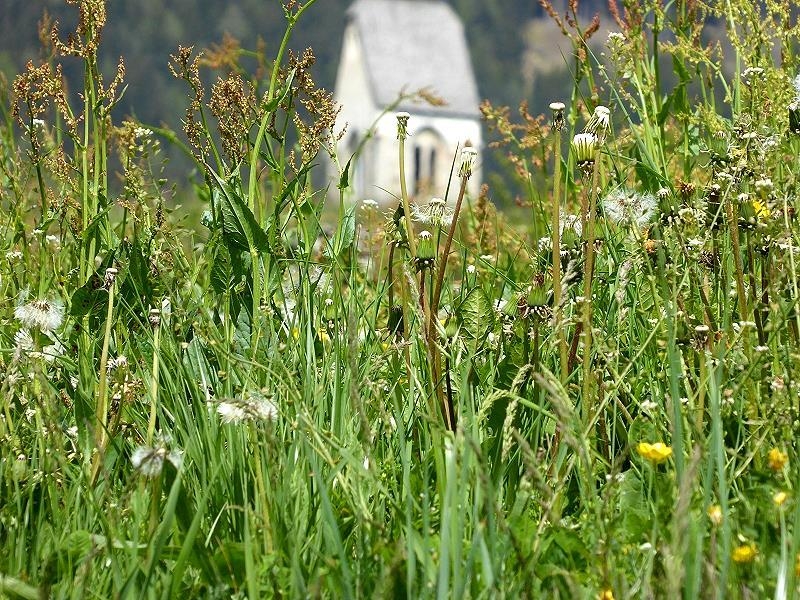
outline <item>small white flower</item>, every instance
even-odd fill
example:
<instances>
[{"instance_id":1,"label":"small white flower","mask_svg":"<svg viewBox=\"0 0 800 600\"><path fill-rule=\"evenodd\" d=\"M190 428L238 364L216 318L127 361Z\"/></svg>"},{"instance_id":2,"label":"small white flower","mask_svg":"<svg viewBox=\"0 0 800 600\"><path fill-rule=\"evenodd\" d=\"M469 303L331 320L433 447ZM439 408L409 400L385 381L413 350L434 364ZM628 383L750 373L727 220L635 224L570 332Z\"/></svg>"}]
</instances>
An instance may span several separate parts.
<instances>
[{"instance_id":1,"label":"small white flower","mask_svg":"<svg viewBox=\"0 0 800 600\"><path fill-rule=\"evenodd\" d=\"M14 262L19 260L23 258L23 254L21 251L13 250L15 251L11 251L7 252L6 257L9 261L10 262Z\"/></svg>"},{"instance_id":2,"label":"small white flower","mask_svg":"<svg viewBox=\"0 0 800 600\"><path fill-rule=\"evenodd\" d=\"M222 422L228 424L235 424L247 421L273 421L277 418L278 412L277 407L271 399L259 392L250 392L246 398L225 398L219 402L216 409Z\"/></svg>"},{"instance_id":3,"label":"small white flower","mask_svg":"<svg viewBox=\"0 0 800 600\"><path fill-rule=\"evenodd\" d=\"M109 374L117 370L122 369L126 369L128 365L128 361L126 355L119 355L118 357L109 359L107 363L107 371Z\"/></svg>"},{"instance_id":4,"label":"small white flower","mask_svg":"<svg viewBox=\"0 0 800 600\"><path fill-rule=\"evenodd\" d=\"M46 333L58 329L62 324L64 316L64 307L62 302L57 299L37 299L28 303L15 307L15 318L28 328L37 328Z\"/></svg>"},{"instance_id":5,"label":"small white flower","mask_svg":"<svg viewBox=\"0 0 800 600\"><path fill-rule=\"evenodd\" d=\"M162 472L165 460L170 462L177 470L181 466L183 454L182 451L171 451L162 445L155 447L140 446L135 449L131 457L131 462L134 468L146 477L150 478L159 476Z\"/></svg>"},{"instance_id":6,"label":"small white flower","mask_svg":"<svg viewBox=\"0 0 800 600\"><path fill-rule=\"evenodd\" d=\"M377 210L379 206L377 202L373 199L366 199L362 201L362 208L365 210Z\"/></svg>"},{"instance_id":7,"label":"small white flower","mask_svg":"<svg viewBox=\"0 0 800 600\"><path fill-rule=\"evenodd\" d=\"M625 41L625 35L619 32L612 32L614 31L608 33L607 40L607 45L611 45L615 43L621 43Z\"/></svg>"}]
</instances>

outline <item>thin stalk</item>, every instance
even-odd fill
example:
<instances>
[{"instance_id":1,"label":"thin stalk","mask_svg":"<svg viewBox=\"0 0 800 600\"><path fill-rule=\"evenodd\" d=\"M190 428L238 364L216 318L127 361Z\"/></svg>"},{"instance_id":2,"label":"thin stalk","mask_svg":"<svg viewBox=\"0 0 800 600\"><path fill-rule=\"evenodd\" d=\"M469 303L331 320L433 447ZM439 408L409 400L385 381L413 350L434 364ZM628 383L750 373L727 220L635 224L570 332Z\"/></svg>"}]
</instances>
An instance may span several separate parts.
<instances>
[{"instance_id":1,"label":"thin stalk","mask_svg":"<svg viewBox=\"0 0 800 600\"><path fill-rule=\"evenodd\" d=\"M115 285L113 277L108 286L108 293L107 314L100 363L99 383L97 399L95 409L96 432L95 434L97 453L94 458L94 462L92 470L92 482L96 481L102 462L102 458L107 441L107 422L108 404L107 371L109 349L113 319ZM115 269L113 273L107 272L107 278L111 275L116 276Z\"/></svg>"},{"instance_id":2,"label":"thin stalk","mask_svg":"<svg viewBox=\"0 0 800 600\"><path fill-rule=\"evenodd\" d=\"M584 342L583 357L583 393L582 400L586 418L593 413L593 408L589 404L589 397L592 379L591 375L592 313L592 288L595 252L594 252L596 217L596 207L597 185L599 178L599 156L594 162L592 174L592 181L587 203L589 212L587 216L586 257L584 273L584 303L582 317Z\"/></svg>"},{"instance_id":3,"label":"thin stalk","mask_svg":"<svg viewBox=\"0 0 800 600\"><path fill-rule=\"evenodd\" d=\"M161 325L160 312L157 308L150 311L150 323L152 324L154 332L153 350L152 373L150 395L150 410L146 440L147 445L151 446L155 431L158 408L159 373L160 355L160 335Z\"/></svg>"},{"instance_id":4,"label":"thin stalk","mask_svg":"<svg viewBox=\"0 0 800 600\"><path fill-rule=\"evenodd\" d=\"M413 232L412 226L410 206L407 190L405 171L405 134L399 135L399 170L400 178L401 198L403 205L405 223L410 252L411 256L416 256L416 244Z\"/></svg>"},{"instance_id":5,"label":"thin stalk","mask_svg":"<svg viewBox=\"0 0 800 600\"><path fill-rule=\"evenodd\" d=\"M248 197L257 222L262 226L261 209L256 195L258 174L258 163L261 145L264 139L267 126L270 121L271 113L267 112L262 118L251 154L248 187ZM315 4L316 0L307 0L298 10L296 14L288 18L288 25L281 41L273 66L270 81L270 85L263 105L268 106L275 98L279 68L288 45L292 33L297 22L306 10Z\"/></svg>"},{"instance_id":6,"label":"thin stalk","mask_svg":"<svg viewBox=\"0 0 800 600\"><path fill-rule=\"evenodd\" d=\"M560 376L562 385L566 383L568 375L568 360L565 333L561 325L561 299L562 295L561 282L560 234L561 172L561 130L557 128L554 146L555 161L554 173L552 227L551 231L553 266L552 272L553 284L553 303L555 312L554 319L556 325L557 341L559 350Z\"/></svg>"}]
</instances>

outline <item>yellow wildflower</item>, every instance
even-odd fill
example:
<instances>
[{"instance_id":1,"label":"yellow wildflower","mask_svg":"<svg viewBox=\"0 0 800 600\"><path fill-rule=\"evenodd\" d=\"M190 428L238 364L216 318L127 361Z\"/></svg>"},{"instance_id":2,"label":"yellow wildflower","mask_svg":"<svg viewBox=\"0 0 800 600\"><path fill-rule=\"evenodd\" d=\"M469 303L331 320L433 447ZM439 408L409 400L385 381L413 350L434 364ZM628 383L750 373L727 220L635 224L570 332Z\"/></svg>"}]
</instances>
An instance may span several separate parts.
<instances>
[{"instance_id":1,"label":"yellow wildflower","mask_svg":"<svg viewBox=\"0 0 800 600\"><path fill-rule=\"evenodd\" d=\"M773 501L776 506L782 506L788 497L788 495L784 490L779 492L775 493L773 497Z\"/></svg>"},{"instance_id":2,"label":"yellow wildflower","mask_svg":"<svg viewBox=\"0 0 800 600\"><path fill-rule=\"evenodd\" d=\"M741 545L735 548L732 554L732 560L737 563L743 564L752 562L755 558L758 552L756 546L753 544L748 544L744 545Z\"/></svg>"},{"instance_id":3,"label":"yellow wildflower","mask_svg":"<svg viewBox=\"0 0 800 600\"><path fill-rule=\"evenodd\" d=\"M637 452L644 458L654 464L659 464L667 460L672 454L672 448L661 442L657 442L653 444L646 442L640 442L637 446Z\"/></svg>"},{"instance_id":4,"label":"yellow wildflower","mask_svg":"<svg viewBox=\"0 0 800 600\"><path fill-rule=\"evenodd\" d=\"M781 471L788 464L788 453L781 451L778 447L773 447L769 452L767 457L769 466L773 471Z\"/></svg>"},{"instance_id":5,"label":"yellow wildflower","mask_svg":"<svg viewBox=\"0 0 800 600\"><path fill-rule=\"evenodd\" d=\"M708 507L707 514L713 525L717 526L721 524L723 517L722 511L719 505L714 504Z\"/></svg>"},{"instance_id":6,"label":"yellow wildflower","mask_svg":"<svg viewBox=\"0 0 800 600\"><path fill-rule=\"evenodd\" d=\"M757 200L752 201L752 206L755 214L758 219L765 220L771 216L771 212L768 207L764 202Z\"/></svg>"},{"instance_id":7,"label":"yellow wildflower","mask_svg":"<svg viewBox=\"0 0 800 600\"><path fill-rule=\"evenodd\" d=\"M614 600L614 598L613 591L609 588L604 590L603 590L599 596L599 600Z\"/></svg>"}]
</instances>

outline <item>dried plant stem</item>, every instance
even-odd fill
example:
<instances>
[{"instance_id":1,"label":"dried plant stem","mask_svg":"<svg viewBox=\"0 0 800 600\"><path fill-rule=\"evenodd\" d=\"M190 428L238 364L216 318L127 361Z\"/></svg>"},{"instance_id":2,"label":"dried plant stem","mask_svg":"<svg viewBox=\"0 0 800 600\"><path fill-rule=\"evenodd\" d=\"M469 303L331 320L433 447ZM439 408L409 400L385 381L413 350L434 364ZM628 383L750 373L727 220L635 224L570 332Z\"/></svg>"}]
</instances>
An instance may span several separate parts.
<instances>
[{"instance_id":1,"label":"dried plant stem","mask_svg":"<svg viewBox=\"0 0 800 600\"><path fill-rule=\"evenodd\" d=\"M456 420L451 408L450 403L445 401L441 386L441 359L438 347L438 330L434 321L437 317L446 266L465 193L469 177L469 173L462 173L459 193L443 250L438 261L436 281L433 291L431 304L427 318L427 343L433 374L433 380L437 397L448 428L453 432L456 427Z\"/></svg>"},{"instance_id":2,"label":"dried plant stem","mask_svg":"<svg viewBox=\"0 0 800 600\"><path fill-rule=\"evenodd\" d=\"M438 314L439 305L446 267L447 262L458 221L460 211L466 191L468 176L467 174L462 174L461 179L461 184L452 219L441 255L438 264L436 283L434 287L431 308L431 320ZM431 333L435 330L431 321L428 328Z\"/></svg>"}]
</instances>

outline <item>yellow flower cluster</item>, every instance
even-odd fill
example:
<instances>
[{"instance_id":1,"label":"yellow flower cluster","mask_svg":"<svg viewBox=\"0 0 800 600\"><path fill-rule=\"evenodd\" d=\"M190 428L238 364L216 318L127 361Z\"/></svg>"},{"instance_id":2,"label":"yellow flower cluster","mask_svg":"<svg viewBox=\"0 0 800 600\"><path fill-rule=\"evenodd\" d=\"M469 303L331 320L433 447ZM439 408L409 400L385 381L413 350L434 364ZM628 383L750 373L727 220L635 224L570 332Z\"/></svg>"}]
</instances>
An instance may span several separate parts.
<instances>
[{"instance_id":1,"label":"yellow flower cluster","mask_svg":"<svg viewBox=\"0 0 800 600\"><path fill-rule=\"evenodd\" d=\"M769 466L773 471L782 471L788 462L788 454L776 447L773 447L769 452L767 457Z\"/></svg>"},{"instance_id":2,"label":"yellow flower cluster","mask_svg":"<svg viewBox=\"0 0 800 600\"><path fill-rule=\"evenodd\" d=\"M752 562L755 558L758 552L756 546L753 544L747 544L745 545L740 545L733 550L732 559L735 563L743 564Z\"/></svg>"},{"instance_id":3,"label":"yellow flower cluster","mask_svg":"<svg viewBox=\"0 0 800 600\"><path fill-rule=\"evenodd\" d=\"M721 524L723 519L723 515L722 510L720 506L716 504L709 506L707 513L709 519L713 525L717 526Z\"/></svg>"},{"instance_id":4,"label":"yellow flower cluster","mask_svg":"<svg viewBox=\"0 0 800 600\"><path fill-rule=\"evenodd\" d=\"M647 442L640 442L637 446L637 451L639 455L654 464L659 464L666 461L672 454L672 448L661 442L657 442L652 444Z\"/></svg>"},{"instance_id":5,"label":"yellow flower cluster","mask_svg":"<svg viewBox=\"0 0 800 600\"><path fill-rule=\"evenodd\" d=\"M788 494L784 491L781 491L774 494L773 499L774 504L779 507L783 505L788 498Z\"/></svg>"}]
</instances>

